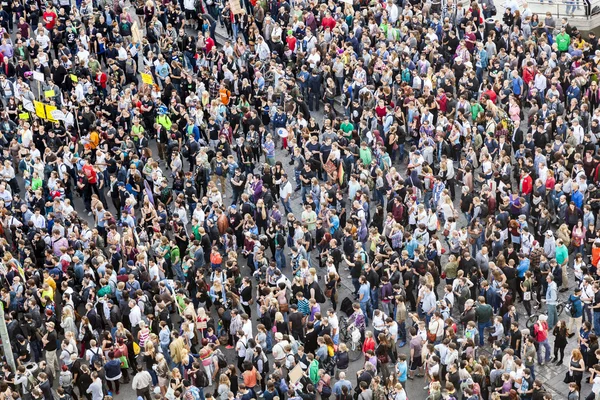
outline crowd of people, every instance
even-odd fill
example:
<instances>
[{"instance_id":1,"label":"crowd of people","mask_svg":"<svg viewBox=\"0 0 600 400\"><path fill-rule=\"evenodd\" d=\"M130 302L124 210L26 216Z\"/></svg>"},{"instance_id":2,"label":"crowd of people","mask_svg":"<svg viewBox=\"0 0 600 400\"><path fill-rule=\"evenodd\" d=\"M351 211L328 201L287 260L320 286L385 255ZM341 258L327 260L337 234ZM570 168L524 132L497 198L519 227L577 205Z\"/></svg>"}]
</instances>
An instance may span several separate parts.
<instances>
[{"instance_id":1,"label":"crowd of people","mask_svg":"<svg viewBox=\"0 0 600 400\"><path fill-rule=\"evenodd\" d=\"M0 275L0 293L13 355L5 347L0 384L1 400L107 400L133 390L139 399L230 400L402 400L420 398L434 400L549 400L557 391L561 399L600 398L600 284L597 280L600 241L596 220L600 204L600 90L598 86L600 46L594 33L583 34L567 20L534 13L526 2L508 0L502 13L494 2L430 1L202 0L121 2L17 0L0 4ZM539 368L550 363L564 366L564 383L542 381ZM424 389L415 390L407 394L407 381L423 378Z\"/></svg>"}]
</instances>

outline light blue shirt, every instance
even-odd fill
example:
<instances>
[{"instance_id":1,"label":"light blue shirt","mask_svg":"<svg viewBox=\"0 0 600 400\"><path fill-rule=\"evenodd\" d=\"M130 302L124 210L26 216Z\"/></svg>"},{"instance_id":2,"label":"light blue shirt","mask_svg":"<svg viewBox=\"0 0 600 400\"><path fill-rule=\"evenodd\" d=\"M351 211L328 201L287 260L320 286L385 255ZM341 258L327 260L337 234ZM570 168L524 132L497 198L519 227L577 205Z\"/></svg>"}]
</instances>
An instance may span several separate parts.
<instances>
[{"instance_id":1,"label":"light blue shirt","mask_svg":"<svg viewBox=\"0 0 600 400\"><path fill-rule=\"evenodd\" d=\"M359 301L362 303L366 303L370 301L370 286L368 282L360 286L358 293L360 299L361 294L363 295L362 299Z\"/></svg>"}]
</instances>

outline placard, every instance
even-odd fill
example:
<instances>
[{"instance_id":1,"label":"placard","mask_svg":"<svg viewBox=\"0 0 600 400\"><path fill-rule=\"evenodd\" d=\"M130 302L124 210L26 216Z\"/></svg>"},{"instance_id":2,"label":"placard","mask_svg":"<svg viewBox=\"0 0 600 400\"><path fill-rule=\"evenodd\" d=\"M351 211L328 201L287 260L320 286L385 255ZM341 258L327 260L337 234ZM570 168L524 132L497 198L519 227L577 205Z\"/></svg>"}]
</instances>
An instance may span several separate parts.
<instances>
[{"instance_id":1,"label":"placard","mask_svg":"<svg viewBox=\"0 0 600 400\"><path fill-rule=\"evenodd\" d=\"M53 117L52 114L53 112L58 111L57 107L52 105L45 105L45 107L46 119L54 123L59 121Z\"/></svg>"},{"instance_id":2,"label":"placard","mask_svg":"<svg viewBox=\"0 0 600 400\"><path fill-rule=\"evenodd\" d=\"M19 119L24 120L29 120L29 113L25 112L26 113L20 113L19 115Z\"/></svg>"},{"instance_id":3,"label":"placard","mask_svg":"<svg viewBox=\"0 0 600 400\"><path fill-rule=\"evenodd\" d=\"M44 92L45 97L47 98L51 98L55 96L55 91L53 90L48 90Z\"/></svg>"},{"instance_id":4,"label":"placard","mask_svg":"<svg viewBox=\"0 0 600 400\"><path fill-rule=\"evenodd\" d=\"M290 385L294 385L302 378L303 372L300 364L298 363L288 374Z\"/></svg>"},{"instance_id":5,"label":"placard","mask_svg":"<svg viewBox=\"0 0 600 400\"><path fill-rule=\"evenodd\" d=\"M36 115L41 118L45 119L46 117L45 108L43 103L38 101L34 101L34 106Z\"/></svg>"},{"instance_id":6,"label":"placard","mask_svg":"<svg viewBox=\"0 0 600 400\"><path fill-rule=\"evenodd\" d=\"M55 120L64 121L66 118L66 116L63 111L56 109L57 110L52 110L50 113L51 117Z\"/></svg>"},{"instance_id":7,"label":"placard","mask_svg":"<svg viewBox=\"0 0 600 400\"><path fill-rule=\"evenodd\" d=\"M240 1L238 0L230 0L230 8L232 13L235 14L241 14L245 13L245 10L241 8Z\"/></svg>"},{"instance_id":8,"label":"placard","mask_svg":"<svg viewBox=\"0 0 600 400\"><path fill-rule=\"evenodd\" d=\"M44 74L40 72L36 71L32 71L33 80L34 79L43 82L45 79Z\"/></svg>"},{"instance_id":9,"label":"placard","mask_svg":"<svg viewBox=\"0 0 600 400\"><path fill-rule=\"evenodd\" d=\"M143 73L141 73L143 83L151 85L155 84L154 83L153 78L151 74Z\"/></svg>"},{"instance_id":10,"label":"placard","mask_svg":"<svg viewBox=\"0 0 600 400\"><path fill-rule=\"evenodd\" d=\"M72 81L73 82L77 83L78 81L78 77L76 75L72 74L70 74L70 77Z\"/></svg>"}]
</instances>

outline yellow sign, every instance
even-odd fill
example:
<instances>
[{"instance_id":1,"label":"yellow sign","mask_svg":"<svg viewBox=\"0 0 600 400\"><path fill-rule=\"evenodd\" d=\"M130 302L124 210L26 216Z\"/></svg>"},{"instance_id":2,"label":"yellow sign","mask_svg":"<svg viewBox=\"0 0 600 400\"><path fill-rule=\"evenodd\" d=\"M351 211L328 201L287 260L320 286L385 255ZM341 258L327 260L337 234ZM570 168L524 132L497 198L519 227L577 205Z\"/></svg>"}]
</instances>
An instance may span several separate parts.
<instances>
[{"instance_id":1,"label":"yellow sign","mask_svg":"<svg viewBox=\"0 0 600 400\"><path fill-rule=\"evenodd\" d=\"M59 121L52 117L52 112L58 109L56 108L58 107L51 105L45 105L46 118L50 121L54 123Z\"/></svg>"},{"instance_id":2,"label":"yellow sign","mask_svg":"<svg viewBox=\"0 0 600 400\"><path fill-rule=\"evenodd\" d=\"M44 92L46 98L50 98L55 96L55 91L53 90L48 90Z\"/></svg>"},{"instance_id":3,"label":"yellow sign","mask_svg":"<svg viewBox=\"0 0 600 400\"><path fill-rule=\"evenodd\" d=\"M46 118L45 109L45 107L43 103L38 101L34 101L35 112L38 117L44 119Z\"/></svg>"},{"instance_id":4,"label":"yellow sign","mask_svg":"<svg viewBox=\"0 0 600 400\"><path fill-rule=\"evenodd\" d=\"M19 119L24 120L29 120L29 113L25 112L24 113L20 113L19 115Z\"/></svg>"},{"instance_id":5,"label":"yellow sign","mask_svg":"<svg viewBox=\"0 0 600 400\"><path fill-rule=\"evenodd\" d=\"M76 75L72 74L70 74L70 77L73 82L77 83L78 81L78 77Z\"/></svg>"},{"instance_id":6,"label":"yellow sign","mask_svg":"<svg viewBox=\"0 0 600 400\"><path fill-rule=\"evenodd\" d=\"M153 78L151 74L143 73L141 73L143 83L151 85L155 84L154 83Z\"/></svg>"}]
</instances>

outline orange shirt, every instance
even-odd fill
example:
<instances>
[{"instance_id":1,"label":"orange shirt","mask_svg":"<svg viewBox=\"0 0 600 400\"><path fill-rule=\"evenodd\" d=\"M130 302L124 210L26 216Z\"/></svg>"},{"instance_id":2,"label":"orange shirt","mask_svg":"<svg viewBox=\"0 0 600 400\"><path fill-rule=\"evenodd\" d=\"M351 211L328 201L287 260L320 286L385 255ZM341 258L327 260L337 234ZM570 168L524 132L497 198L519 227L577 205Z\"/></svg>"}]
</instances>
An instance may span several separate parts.
<instances>
[{"instance_id":1,"label":"orange shirt","mask_svg":"<svg viewBox=\"0 0 600 400\"><path fill-rule=\"evenodd\" d=\"M251 388L255 387L258 383L258 381L257 377L258 373L257 369L254 366L253 369L249 371L245 371L243 374L243 381L246 388Z\"/></svg>"},{"instance_id":2,"label":"orange shirt","mask_svg":"<svg viewBox=\"0 0 600 400\"><path fill-rule=\"evenodd\" d=\"M230 91L225 88L219 90L219 93L221 101L224 105L228 105L228 104L230 100L230 95L231 95Z\"/></svg>"},{"instance_id":3,"label":"orange shirt","mask_svg":"<svg viewBox=\"0 0 600 400\"><path fill-rule=\"evenodd\" d=\"M598 262L600 261L600 247L592 247L592 265L597 266L598 266Z\"/></svg>"}]
</instances>

